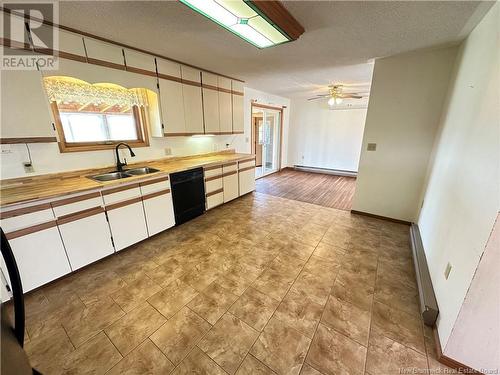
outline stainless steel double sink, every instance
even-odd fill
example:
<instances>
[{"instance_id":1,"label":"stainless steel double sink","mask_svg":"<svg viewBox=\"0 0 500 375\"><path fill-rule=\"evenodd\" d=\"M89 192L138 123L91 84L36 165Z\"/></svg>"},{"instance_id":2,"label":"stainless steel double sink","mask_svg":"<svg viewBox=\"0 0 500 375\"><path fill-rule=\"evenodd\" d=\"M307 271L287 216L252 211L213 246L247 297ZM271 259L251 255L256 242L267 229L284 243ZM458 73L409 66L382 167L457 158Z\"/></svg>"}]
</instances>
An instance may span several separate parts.
<instances>
[{"instance_id":1,"label":"stainless steel double sink","mask_svg":"<svg viewBox=\"0 0 500 375\"><path fill-rule=\"evenodd\" d=\"M159 170L154 168L148 167L141 167L120 171L115 171L97 175L89 176L90 179L101 182L109 181L127 178L135 176L151 174L154 173L159 172Z\"/></svg>"}]
</instances>

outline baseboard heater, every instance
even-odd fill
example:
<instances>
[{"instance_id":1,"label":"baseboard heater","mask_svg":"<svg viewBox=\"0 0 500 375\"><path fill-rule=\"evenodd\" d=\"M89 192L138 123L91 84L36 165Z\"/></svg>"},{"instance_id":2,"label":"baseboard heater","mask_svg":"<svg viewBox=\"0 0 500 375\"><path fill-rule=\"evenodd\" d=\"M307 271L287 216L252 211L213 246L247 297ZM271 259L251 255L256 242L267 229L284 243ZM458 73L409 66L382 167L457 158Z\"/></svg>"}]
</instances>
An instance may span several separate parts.
<instances>
[{"instance_id":1,"label":"baseboard heater","mask_svg":"<svg viewBox=\"0 0 500 375\"><path fill-rule=\"evenodd\" d=\"M426 258L419 230L418 225L412 223L410 231L410 238L416 277L419 293L420 311L422 315L424 323L429 326L434 326L439 313L437 302L434 292Z\"/></svg>"},{"instance_id":2,"label":"baseboard heater","mask_svg":"<svg viewBox=\"0 0 500 375\"><path fill-rule=\"evenodd\" d=\"M356 177L357 176L357 172L353 171L342 170L332 169L326 168L314 167L299 165L294 165L294 169L302 171L303 171L328 174L335 175L352 177Z\"/></svg>"}]
</instances>

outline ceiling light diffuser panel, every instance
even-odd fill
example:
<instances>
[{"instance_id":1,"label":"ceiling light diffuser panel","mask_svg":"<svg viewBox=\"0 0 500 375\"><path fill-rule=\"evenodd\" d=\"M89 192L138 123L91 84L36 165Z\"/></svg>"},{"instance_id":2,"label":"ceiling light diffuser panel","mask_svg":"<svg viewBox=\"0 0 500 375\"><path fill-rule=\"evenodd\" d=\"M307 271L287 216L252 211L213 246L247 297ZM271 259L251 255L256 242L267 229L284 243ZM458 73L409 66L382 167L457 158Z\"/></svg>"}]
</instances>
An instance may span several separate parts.
<instances>
[{"instance_id":1,"label":"ceiling light diffuser panel","mask_svg":"<svg viewBox=\"0 0 500 375\"><path fill-rule=\"evenodd\" d=\"M298 38L298 36L288 34L260 9L258 5L250 1L240 0L181 0L179 1L248 42L259 48L265 48L288 42ZM290 19L297 24L299 31L303 29L279 2L272 2L271 7L278 10L279 20L290 22ZM274 12L274 17L276 20L276 12Z\"/></svg>"}]
</instances>

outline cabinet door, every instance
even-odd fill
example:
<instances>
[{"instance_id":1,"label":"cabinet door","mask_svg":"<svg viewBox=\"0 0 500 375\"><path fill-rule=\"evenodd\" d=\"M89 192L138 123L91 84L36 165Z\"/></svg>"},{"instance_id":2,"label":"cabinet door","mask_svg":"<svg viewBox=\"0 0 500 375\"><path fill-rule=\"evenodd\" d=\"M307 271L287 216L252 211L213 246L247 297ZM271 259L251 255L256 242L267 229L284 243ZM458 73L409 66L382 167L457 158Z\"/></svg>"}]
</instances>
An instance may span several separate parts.
<instances>
[{"instance_id":1,"label":"cabinet door","mask_svg":"<svg viewBox=\"0 0 500 375\"><path fill-rule=\"evenodd\" d=\"M89 62L100 64L105 63L112 65L118 68L125 68L124 56L122 48L117 46L113 44L106 43L101 41L89 38L84 38L85 47L87 52L87 55Z\"/></svg>"},{"instance_id":2,"label":"cabinet door","mask_svg":"<svg viewBox=\"0 0 500 375\"><path fill-rule=\"evenodd\" d=\"M224 194L222 189L218 190L220 191L216 191L209 193L206 194L206 209L209 210L220 205L224 203Z\"/></svg>"},{"instance_id":3,"label":"cabinet door","mask_svg":"<svg viewBox=\"0 0 500 375\"><path fill-rule=\"evenodd\" d=\"M217 76L206 72L202 72L203 108L204 121L205 129L205 133L210 134L217 134L220 132L219 113L219 98L217 88Z\"/></svg>"},{"instance_id":4,"label":"cabinet door","mask_svg":"<svg viewBox=\"0 0 500 375\"><path fill-rule=\"evenodd\" d=\"M159 78L160 94L160 102L163 126L163 134L160 135L184 135L186 132L185 115L184 111L183 90L182 84L178 82L163 79ZM159 135L155 134L153 135L157 136Z\"/></svg>"},{"instance_id":5,"label":"cabinet door","mask_svg":"<svg viewBox=\"0 0 500 375\"><path fill-rule=\"evenodd\" d=\"M24 291L26 292L45 284L62 276L72 271L71 270L56 223L57 222L53 221L21 230L12 232L6 234L13 251L19 270Z\"/></svg>"},{"instance_id":6,"label":"cabinet door","mask_svg":"<svg viewBox=\"0 0 500 375\"><path fill-rule=\"evenodd\" d=\"M202 99L201 80L200 71L186 66L181 66L181 72L183 83L182 85L183 89L183 96L186 132L190 134L203 134L204 132Z\"/></svg>"},{"instance_id":7,"label":"cabinet door","mask_svg":"<svg viewBox=\"0 0 500 375\"><path fill-rule=\"evenodd\" d=\"M239 195L241 196L255 190L255 166L251 167L247 167L246 169L242 170L239 171Z\"/></svg>"},{"instance_id":8,"label":"cabinet door","mask_svg":"<svg viewBox=\"0 0 500 375\"><path fill-rule=\"evenodd\" d=\"M1 110L2 138L55 137L55 133L52 128L52 122L49 110L49 104L43 86L41 73L36 70L32 71L26 70L1 70Z\"/></svg>"},{"instance_id":9,"label":"cabinet door","mask_svg":"<svg viewBox=\"0 0 500 375\"><path fill-rule=\"evenodd\" d=\"M147 226L149 237L169 228L175 225L175 219L171 191L170 189L169 176L159 178L141 183L141 191L146 219Z\"/></svg>"},{"instance_id":10,"label":"cabinet door","mask_svg":"<svg viewBox=\"0 0 500 375\"><path fill-rule=\"evenodd\" d=\"M243 90L243 84L240 82L232 80L232 85L232 124L234 133L244 133L244 110L243 105L244 101Z\"/></svg>"},{"instance_id":11,"label":"cabinet door","mask_svg":"<svg viewBox=\"0 0 500 375\"><path fill-rule=\"evenodd\" d=\"M237 163L231 163L223 166L223 187L224 203L225 203L239 197L238 178Z\"/></svg>"},{"instance_id":12,"label":"cabinet door","mask_svg":"<svg viewBox=\"0 0 500 375\"><path fill-rule=\"evenodd\" d=\"M111 240L111 235L104 211L103 207L96 207L86 210L70 214L58 219L58 224L61 235L72 269L75 270L100 259L113 253L114 251Z\"/></svg>"},{"instance_id":13,"label":"cabinet door","mask_svg":"<svg viewBox=\"0 0 500 375\"><path fill-rule=\"evenodd\" d=\"M124 51L127 70L139 69L145 73L156 77L156 71L155 60L154 56L136 51L135 50L125 49Z\"/></svg>"},{"instance_id":14,"label":"cabinet door","mask_svg":"<svg viewBox=\"0 0 500 375\"><path fill-rule=\"evenodd\" d=\"M231 80L227 78L222 77L218 76L218 96L219 112L220 128L220 132L224 134L228 134L232 133L232 109L231 86Z\"/></svg>"},{"instance_id":15,"label":"cabinet door","mask_svg":"<svg viewBox=\"0 0 500 375\"><path fill-rule=\"evenodd\" d=\"M148 235L142 202L141 198L135 198L133 200L122 202L106 207L110 227L116 251L121 250L145 239Z\"/></svg>"}]
</instances>

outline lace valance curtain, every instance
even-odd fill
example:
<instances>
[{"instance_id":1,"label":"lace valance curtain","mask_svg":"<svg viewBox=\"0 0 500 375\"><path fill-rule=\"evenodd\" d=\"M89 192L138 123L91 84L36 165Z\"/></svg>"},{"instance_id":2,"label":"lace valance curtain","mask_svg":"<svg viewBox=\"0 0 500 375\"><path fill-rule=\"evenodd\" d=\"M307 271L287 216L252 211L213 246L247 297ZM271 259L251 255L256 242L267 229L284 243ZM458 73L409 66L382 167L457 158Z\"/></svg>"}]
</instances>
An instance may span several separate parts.
<instances>
[{"instance_id":1,"label":"lace valance curtain","mask_svg":"<svg viewBox=\"0 0 500 375\"><path fill-rule=\"evenodd\" d=\"M84 81L69 77L45 77L44 84L50 101L54 101L59 104L76 103L83 105L91 104L97 106L103 105L110 106L131 107L135 105L140 106L148 106L147 95L143 89L127 89L115 84L105 83L90 84Z\"/></svg>"}]
</instances>

